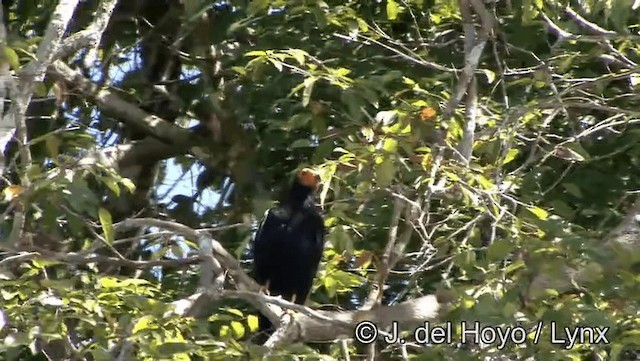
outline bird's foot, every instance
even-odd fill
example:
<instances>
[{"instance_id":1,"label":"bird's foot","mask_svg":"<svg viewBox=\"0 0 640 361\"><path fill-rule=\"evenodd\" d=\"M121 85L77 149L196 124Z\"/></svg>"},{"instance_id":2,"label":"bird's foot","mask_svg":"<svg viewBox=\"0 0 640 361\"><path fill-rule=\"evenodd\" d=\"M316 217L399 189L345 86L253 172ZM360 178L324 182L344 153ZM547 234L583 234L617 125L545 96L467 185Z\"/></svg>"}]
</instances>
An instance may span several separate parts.
<instances>
[{"instance_id":1,"label":"bird's foot","mask_svg":"<svg viewBox=\"0 0 640 361\"><path fill-rule=\"evenodd\" d=\"M268 283L267 285L263 285L259 287L258 293L263 294L269 296L270 296L269 288L268 287Z\"/></svg>"},{"instance_id":2,"label":"bird's foot","mask_svg":"<svg viewBox=\"0 0 640 361\"><path fill-rule=\"evenodd\" d=\"M291 303L295 303L297 296L296 294L293 294L290 301Z\"/></svg>"}]
</instances>

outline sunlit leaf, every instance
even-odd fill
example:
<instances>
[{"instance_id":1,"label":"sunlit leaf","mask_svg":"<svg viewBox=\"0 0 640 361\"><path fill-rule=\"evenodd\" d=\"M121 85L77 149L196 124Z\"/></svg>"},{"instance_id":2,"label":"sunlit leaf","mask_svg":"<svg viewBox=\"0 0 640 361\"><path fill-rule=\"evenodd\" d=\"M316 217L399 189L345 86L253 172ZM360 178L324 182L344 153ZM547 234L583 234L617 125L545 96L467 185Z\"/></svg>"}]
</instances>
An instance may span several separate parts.
<instances>
[{"instance_id":1,"label":"sunlit leaf","mask_svg":"<svg viewBox=\"0 0 640 361\"><path fill-rule=\"evenodd\" d=\"M247 318L247 323L251 332L254 332L258 330L259 325L258 321L258 317L254 315L249 315Z\"/></svg>"},{"instance_id":2,"label":"sunlit leaf","mask_svg":"<svg viewBox=\"0 0 640 361\"><path fill-rule=\"evenodd\" d=\"M148 315L140 317L134 325L131 332L133 334L135 334L141 331L151 328L155 320L155 316Z\"/></svg>"},{"instance_id":3,"label":"sunlit leaf","mask_svg":"<svg viewBox=\"0 0 640 361\"><path fill-rule=\"evenodd\" d=\"M386 138L383 143L383 144L382 148L387 152L393 153L396 152L398 145L398 141L392 138Z\"/></svg>"},{"instance_id":4,"label":"sunlit leaf","mask_svg":"<svg viewBox=\"0 0 640 361\"><path fill-rule=\"evenodd\" d=\"M509 163L515 159L520 153L520 150L516 148L512 148L508 150L504 160L503 160L502 164L504 165Z\"/></svg>"},{"instance_id":5,"label":"sunlit leaf","mask_svg":"<svg viewBox=\"0 0 640 361\"><path fill-rule=\"evenodd\" d=\"M312 77L305 79L304 84L304 88L303 92L302 103L304 107L308 106L309 102L310 102L311 96L313 89L313 87L317 79L318 78Z\"/></svg>"},{"instance_id":6,"label":"sunlit leaf","mask_svg":"<svg viewBox=\"0 0 640 361\"><path fill-rule=\"evenodd\" d=\"M232 321L230 324L235 337L237 338L241 338L243 337L245 333L245 329L244 325L240 322L236 321Z\"/></svg>"},{"instance_id":7,"label":"sunlit leaf","mask_svg":"<svg viewBox=\"0 0 640 361\"><path fill-rule=\"evenodd\" d=\"M110 244L114 242L114 232L111 214L106 208L100 207L98 212L100 221L105 237L106 241Z\"/></svg>"},{"instance_id":8,"label":"sunlit leaf","mask_svg":"<svg viewBox=\"0 0 640 361\"><path fill-rule=\"evenodd\" d=\"M398 16L400 10L399 5L395 0L387 0L386 10L387 14L387 18L390 20L396 20Z\"/></svg>"},{"instance_id":9,"label":"sunlit leaf","mask_svg":"<svg viewBox=\"0 0 640 361\"><path fill-rule=\"evenodd\" d=\"M538 218L542 220L546 220L547 219L549 215L548 212L541 208L534 206L526 208Z\"/></svg>"}]
</instances>

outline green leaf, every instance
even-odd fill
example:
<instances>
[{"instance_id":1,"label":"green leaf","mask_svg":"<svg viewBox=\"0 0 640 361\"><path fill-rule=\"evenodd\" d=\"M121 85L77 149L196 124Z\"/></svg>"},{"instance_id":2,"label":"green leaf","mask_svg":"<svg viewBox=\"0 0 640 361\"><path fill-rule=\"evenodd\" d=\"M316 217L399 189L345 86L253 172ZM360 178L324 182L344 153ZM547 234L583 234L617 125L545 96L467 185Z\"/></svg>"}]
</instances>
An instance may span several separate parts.
<instances>
[{"instance_id":1,"label":"green leaf","mask_svg":"<svg viewBox=\"0 0 640 361\"><path fill-rule=\"evenodd\" d=\"M120 287L120 283L116 278L112 277L104 277L100 278L98 283L99 283L101 287L106 289Z\"/></svg>"},{"instance_id":2,"label":"green leaf","mask_svg":"<svg viewBox=\"0 0 640 361\"><path fill-rule=\"evenodd\" d=\"M155 328L156 327L152 327L154 320L155 322L155 317L150 315L146 315L138 319L133 328L131 332L133 334L135 334L141 331L146 330L151 328Z\"/></svg>"},{"instance_id":3,"label":"green leaf","mask_svg":"<svg viewBox=\"0 0 640 361\"><path fill-rule=\"evenodd\" d=\"M272 58L267 58L268 61L272 63L277 70L281 72L283 69L283 64L282 62Z\"/></svg>"},{"instance_id":4,"label":"green leaf","mask_svg":"<svg viewBox=\"0 0 640 361\"><path fill-rule=\"evenodd\" d=\"M338 284L336 280L333 277L329 276L325 276L323 280L323 285L326 290L326 291L330 298L335 297L335 296L337 292Z\"/></svg>"},{"instance_id":5,"label":"green leaf","mask_svg":"<svg viewBox=\"0 0 640 361\"><path fill-rule=\"evenodd\" d=\"M189 353L196 349L196 347L186 342L179 342L174 341L170 342L165 342L158 346L157 351L160 355L171 355L172 357L167 359L178 361L185 360L191 360Z\"/></svg>"},{"instance_id":6,"label":"green leaf","mask_svg":"<svg viewBox=\"0 0 640 361\"><path fill-rule=\"evenodd\" d=\"M382 147L386 152L395 153L397 149L398 145L398 141L392 138L386 138L383 143L383 147Z\"/></svg>"},{"instance_id":7,"label":"green leaf","mask_svg":"<svg viewBox=\"0 0 640 361\"><path fill-rule=\"evenodd\" d=\"M512 252L514 248L512 243L508 240L504 239L499 239L489 246L487 250L487 257L491 260L501 260L508 256Z\"/></svg>"},{"instance_id":8,"label":"green leaf","mask_svg":"<svg viewBox=\"0 0 640 361\"><path fill-rule=\"evenodd\" d=\"M332 244L336 251L340 253L345 251L349 252L353 252L353 243L351 238L348 233L346 226L336 226L331 229L329 234L329 238Z\"/></svg>"},{"instance_id":9,"label":"green leaf","mask_svg":"<svg viewBox=\"0 0 640 361\"><path fill-rule=\"evenodd\" d=\"M241 338L243 337L245 333L245 329L244 325L240 322L236 321L232 321L231 324L231 328L236 338Z\"/></svg>"},{"instance_id":10,"label":"green leaf","mask_svg":"<svg viewBox=\"0 0 640 361\"><path fill-rule=\"evenodd\" d=\"M62 143L61 139L54 134L50 134L49 136L45 137L45 144L48 152L51 157L56 157L60 154L59 153L60 146Z\"/></svg>"},{"instance_id":11,"label":"green leaf","mask_svg":"<svg viewBox=\"0 0 640 361\"><path fill-rule=\"evenodd\" d=\"M317 80L317 78L315 77L311 77L304 80L304 88L303 93L302 104L305 108L309 104L314 85Z\"/></svg>"},{"instance_id":12,"label":"green leaf","mask_svg":"<svg viewBox=\"0 0 640 361\"><path fill-rule=\"evenodd\" d=\"M528 207L527 209L538 218L541 220L545 220L547 219L549 215L548 212L543 209L536 206L531 206L533 207Z\"/></svg>"},{"instance_id":13,"label":"green leaf","mask_svg":"<svg viewBox=\"0 0 640 361\"><path fill-rule=\"evenodd\" d=\"M391 158L384 158L383 162L376 165L375 170L375 179L378 186L382 188L385 188L391 185L394 179L396 170L394 162Z\"/></svg>"},{"instance_id":14,"label":"green leaf","mask_svg":"<svg viewBox=\"0 0 640 361\"><path fill-rule=\"evenodd\" d=\"M520 150L515 148L510 148L512 149L509 149L506 155L504 161L503 159L502 165L508 164L509 163L515 159L520 152Z\"/></svg>"},{"instance_id":15,"label":"green leaf","mask_svg":"<svg viewBox=\"0 0 640 361\"><path fill-rule=\"evenodd\" d=\"M480 69L485 75L487 78L489 84L492 84L495 80L496 76L495 72L492 71L488 69Z\"/></svg>"},{"instance_id":16,"label":"green leaf","mask_svg":"<svg viewBox=\"0 0 640 361\"><path fill-rule=\"evenodd\" d=\"M117 196L121 195L120 194L120 189L116 180L115 180L111 177L107 176L102 178L102 180L107 187Z\"/></svg>"},{"instance_id":17,"label":"green leaf","mask_svg":"<svg viewBox=\"0 0 640 361\"><path fill-rule=\"evenodd\" d=\"M99 207L99 217L103 232L104 232L105 238L108 243L111 244L114 242L114 233L112 219L110 212L104 207Z\"/></svg>"},{"instance_id":18,"label":"green leaf","mask_svg":"<svg viewBox=\"0 0 640 361\"><path fill-rule=\"evenodd\" d=\"M577 198L582 199L583 195L581 190L577 185L570 183L564 183L563 186L567 192Z\"/></svg>"},{"instance_id":19,"label":"green leaf","mask_svg":"<svg viewBox=\"0 0 640 361\"><path fill-rule=\"evenodd\" d=\"M310 140L306 139L299 139L295 141L290 145L290 148L299 148L310 147L312 144Z\"/></svg>"},{"instance_id":20,"label":"green leaf","mask_svg":"<svg viewBox=\"0 0 640 361\"><path fill-rule=\"evenodd\" d=\"M253 0L248 3L247 12L252 15L257 15L269 9L271 1L267 0Z\"/></svg>"},{"instance_id":21,"label":"green leaf","mask_svg":"<svg viewBox=\"0 0 640 361\"><path fill-rule=\"evenodd\" d=\"M387 14L387 19L390 20L396 20L400 11L399 4L394 0L387 0L386 10Z\"/></svg>"},{"instance_id":22,"label":"green leaf","mask_svg":"<svg viewBox=\"0 0 640 361\"><path fill-rule=\"evenodd\" d=\"M134 193L136 188L135 184L128 178L121 178L119 181L130 193Z\"/></svg>"},{"instance_id":23,"label":"green leaf","mask_svg":"<svg viewBox=\"0 0 640 361\"><path fill-rule=\"evenodd\" d=\"M306 59L305 58L307 54L305 51L298 49L291 49L287 51L299 64L300 65L304 65Z\"/></svg>"},{"instance_id":24,"label":"green leaf","mask_svg":"<svg viewBox=\"0 0 640 361\"><path fill-rule=\"evenodd\" d=\"M16 71L20 69L20 63L19 58L16 52L10 47L6 45L2 45L1 53L0 56L2 60L8 62L11 68L12 69Z\"/></svg>"},{"instance_id":25,"label":"green leaf","mask_svg":"<svg viewBox=\"0 0 640 361\"><path fill-rule=\"evenodd\" d=\"M258 317L254 315L249 315L247 318L247 323L251 332L253 332L257 331L259 326L258 321Z\"/></svg>"}]
</instances>

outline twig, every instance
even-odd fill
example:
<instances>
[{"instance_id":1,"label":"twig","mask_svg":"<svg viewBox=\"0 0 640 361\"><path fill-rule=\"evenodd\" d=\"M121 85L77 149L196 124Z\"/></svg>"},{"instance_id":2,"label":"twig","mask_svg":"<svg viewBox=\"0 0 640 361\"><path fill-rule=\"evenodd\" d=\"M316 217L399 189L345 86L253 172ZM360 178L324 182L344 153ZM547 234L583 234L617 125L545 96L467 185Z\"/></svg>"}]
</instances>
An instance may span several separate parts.
<instances>
[{"instance_id":1,"label":"twig","mask_svg":"<svg viewBox=\"0 0 640 361\"><path fill-rule=\"evenodd\" d=\"M65 253L61 253L48 250L34 246L20 246L18 250L27 252L36 253L46 259L69 263L79 265L84 265L94 263L137 269L147 269L159 266L162 267L179 267L198 263L200 260L200 256L195 256L177 259L152 260L146 261L138 261L98 255L85 256L75 252Z\"/></svg>"}]
</instances>

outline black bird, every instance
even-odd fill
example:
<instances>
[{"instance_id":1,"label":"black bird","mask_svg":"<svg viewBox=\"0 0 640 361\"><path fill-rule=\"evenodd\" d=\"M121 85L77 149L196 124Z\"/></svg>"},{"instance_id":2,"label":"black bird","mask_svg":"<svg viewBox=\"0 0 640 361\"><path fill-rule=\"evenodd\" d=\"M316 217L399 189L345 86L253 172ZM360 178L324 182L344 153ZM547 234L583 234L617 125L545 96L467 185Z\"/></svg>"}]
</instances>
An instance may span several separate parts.
<instances>
[{"instance_id":1,"label":"black bird","mask_svg":"<svg viewBox=\"0 0 640 361\"><path fill-rule=\"evenodd\" d=\"M297 175L288 193L279 205L268 210L257 231L253 245L254 269L254 277L257 283L261 285L262 291L272 296L279 296L297 304L304 304L310 291L323 253L325 234L324 220L315 206L314 195L320 181L318 174L309 168L303 168ZM273 327L267 318L259 314L259 331L264 337L273 332Z\"/></svg>"}]
</instances>

